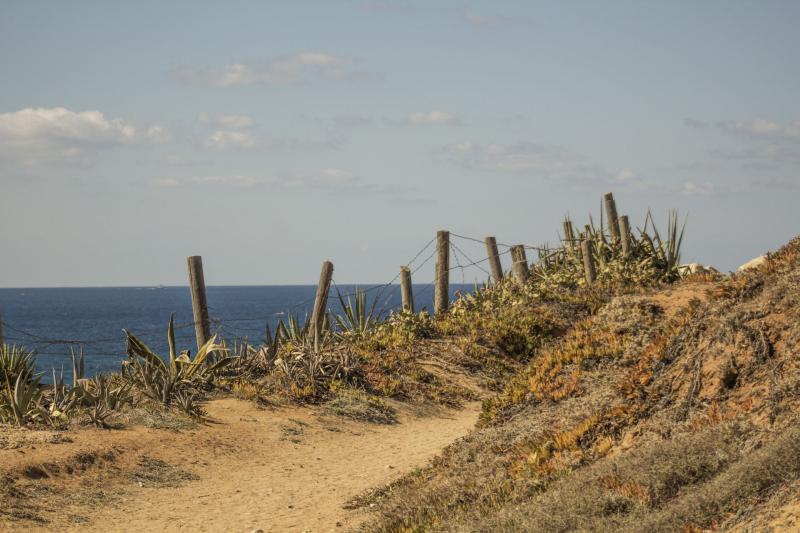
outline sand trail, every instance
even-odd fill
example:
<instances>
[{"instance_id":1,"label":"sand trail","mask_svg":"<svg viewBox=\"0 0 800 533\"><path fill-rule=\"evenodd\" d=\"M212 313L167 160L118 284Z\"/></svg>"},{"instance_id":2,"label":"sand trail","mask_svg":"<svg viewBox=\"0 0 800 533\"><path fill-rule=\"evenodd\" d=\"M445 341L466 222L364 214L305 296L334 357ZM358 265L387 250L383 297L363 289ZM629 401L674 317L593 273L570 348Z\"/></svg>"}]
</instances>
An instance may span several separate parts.
<instances>
[{"instance_id":1,"label":"sand trail","mask_svg":"<svg viewBox=\"0 0 800 533\"><path fill-rule=\"evenodd\" d=\"M101 490L107 497L93 503L90 498L78 497L74 506L59 509L41 526L43 530L78 531L277 531L340 531L357 524L365 517L343 508L343 504L354 496L428 463L441 449L468 432L475 425L480 403L467 404L463 410L440 410L420 417L401 406L397 425L374 425L321 416L312 408L261 409L252 403L229 398L209 402L206 409L217 422L191 431L175 432L140 428L118 431L85 430L75 434L73 443L40 446L21 452L0 450L6 468L62 459L87 450L114 450L117 458L98 463L80 475L54 475L39 482L61 490L83 492ZM192 478L173 488L138 480L130 474L143 456L162 461ZM0 529L14 524L0 522Z\"/></svg>"}]
</instances>

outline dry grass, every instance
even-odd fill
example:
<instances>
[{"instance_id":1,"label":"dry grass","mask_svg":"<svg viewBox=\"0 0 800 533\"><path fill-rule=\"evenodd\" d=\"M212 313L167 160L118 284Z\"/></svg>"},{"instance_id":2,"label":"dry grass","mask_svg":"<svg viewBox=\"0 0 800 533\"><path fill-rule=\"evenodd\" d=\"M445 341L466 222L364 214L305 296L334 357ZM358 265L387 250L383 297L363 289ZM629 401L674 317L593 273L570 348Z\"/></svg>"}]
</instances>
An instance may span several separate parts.
<instances>
[{"instance_id":1,"label":"dry grass","mask_svg":"<svg viewBox=\"0 0 800 533\"><path fill-rule=\"evenodd\" d=\"M531 350L528 363L507 381L500 395L485 402L480 428L448 449L430 466L359 499L355 504L374 503L374 520L364 529L382 531L694 531L731 527L764 511L771 495L782 493L800 480L800 366L795 355L800 349L800 237L786 246L755 271L725 279L691 280L699 298L711 287L709 301L687 300L680 311L661 294L616 298L592 315L578 321L561 339L557 334ZM671 303L669 316L654 304L655 300Z\"/></svg>"},{"instance_id":2,"label":"dry grass","mask_svg":"<svg viewBox=\"0 0 800 533\"><path fill-rule=\"evenodd\" d=\"M188 481L198 480L200 478L196 474L180 469L162 460L145 455L139 458L137 468L130 473L130 478L141 486L154 488L159 487L177 487Z\"/></svg>"},{"instance_id":3,"label":"dry grass","mask_svg":"<svg viewBox=\"0 0 800 533\"><path fill-rule=\"evenodd\" d=\"M358 390L341 391L333 400L326 403L322 408L325 413L358 421L379 424L392 424L397 422L395 409L382 400Z\"/></svg>"}]
</instances>

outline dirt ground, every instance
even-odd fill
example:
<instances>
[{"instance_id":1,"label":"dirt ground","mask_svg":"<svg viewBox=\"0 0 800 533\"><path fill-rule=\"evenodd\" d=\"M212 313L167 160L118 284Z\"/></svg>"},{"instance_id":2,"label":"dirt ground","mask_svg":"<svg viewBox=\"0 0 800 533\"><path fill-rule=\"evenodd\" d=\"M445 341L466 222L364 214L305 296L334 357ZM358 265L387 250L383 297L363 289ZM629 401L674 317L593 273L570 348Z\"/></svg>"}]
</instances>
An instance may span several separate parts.
<instances>
[{"instance_id":1,"label":"dirt ground","mask_svg":"<svg viewBox=\"0 0 800 533\"><path fill-rule=\"evenodd\" d=\"M0 514L0 530L17 531L312 531L341 531L360 523L359 515L342 507L345 502L368 489L388 482L425 464L444 447L465 434L475 425L480 406L476 401L463 409L416 413L398 404L399 424L375 425L322 416L312 408L260 408L251 402L221 398L206 405L214 423L191 430L177 431L136 428L121 430L86 429L70 433L23 432L15 436L19 447L0 449L0 475L22 506Z\"/></svg>"}]
</instances>

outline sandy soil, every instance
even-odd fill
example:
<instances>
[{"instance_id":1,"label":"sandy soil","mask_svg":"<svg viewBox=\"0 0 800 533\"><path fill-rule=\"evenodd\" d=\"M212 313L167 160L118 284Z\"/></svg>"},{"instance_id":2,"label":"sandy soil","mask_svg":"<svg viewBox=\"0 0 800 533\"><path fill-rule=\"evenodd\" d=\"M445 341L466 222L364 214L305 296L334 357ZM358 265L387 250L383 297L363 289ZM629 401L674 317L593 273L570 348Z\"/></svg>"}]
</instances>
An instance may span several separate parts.
<instances>
[{"instance_id":1,"label":"sandy soil","mask_svg":"<svg viewBox=\"0 0 800 533\"><path fill-rule=\"evenodd\" d=\"M68 434L71 443L45 435L17 449L0 449L0 475L16 478L19 487L49 500L35 510L48 522L40 524L41 530L54 531L294 531L338 531L357 524L364 518L342 508L347 500L370 488L393 480L412 469L426 465L441 449L469 431L477 419L480 404L474 403L459 411L442 411L418 415L399 405L399 424L381 426L321 416L310 408L263 409L243 400L223 399L208 403L208 412L218 423L187 431L178 432L140 428L112 431L88 429ZM173 488L136 475L143 456L162 461L188 479ZM0 514L0 530L36 531L36 524L29 521L6 521Z\"/></svg>"}]
</instances>

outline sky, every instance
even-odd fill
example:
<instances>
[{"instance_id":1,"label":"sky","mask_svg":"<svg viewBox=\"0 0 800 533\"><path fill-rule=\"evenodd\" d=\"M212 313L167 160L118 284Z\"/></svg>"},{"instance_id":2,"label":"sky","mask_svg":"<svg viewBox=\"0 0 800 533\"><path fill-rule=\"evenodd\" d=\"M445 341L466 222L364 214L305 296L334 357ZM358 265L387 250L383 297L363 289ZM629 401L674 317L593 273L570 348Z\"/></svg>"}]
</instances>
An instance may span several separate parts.
<instances>
[{"instance_id":1,"label":"sky","mask_svg":"<svg viewBox=\"0 0 800 533\"><path fill-rule=\"evenodd\" d=\"M565 215L582 225L590 215L599 220L602 194L613 190L619 211L640 227L649 208L662 228L672 207L687 217L683 259L730 270L800 234L800 70L798 66L800 1L591 1L393 2L389 1L251 2L56 2L6 1L0 5L0 287L186 285L186 256L203 255L206 284L313 284L324 259L333 260L338 283L386 283L441 229L480 239L493 234L501 243L555 244ZM466 257L481 258L480 244L456 240ZM433 279L432 261L415 273L415 283Z\"/></svg>"}]
</instances>

